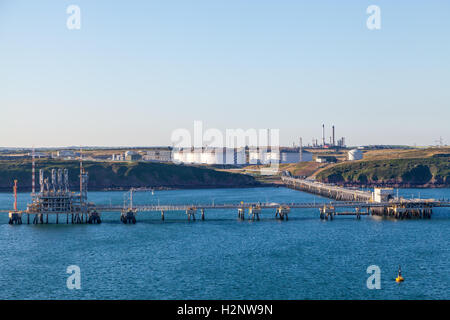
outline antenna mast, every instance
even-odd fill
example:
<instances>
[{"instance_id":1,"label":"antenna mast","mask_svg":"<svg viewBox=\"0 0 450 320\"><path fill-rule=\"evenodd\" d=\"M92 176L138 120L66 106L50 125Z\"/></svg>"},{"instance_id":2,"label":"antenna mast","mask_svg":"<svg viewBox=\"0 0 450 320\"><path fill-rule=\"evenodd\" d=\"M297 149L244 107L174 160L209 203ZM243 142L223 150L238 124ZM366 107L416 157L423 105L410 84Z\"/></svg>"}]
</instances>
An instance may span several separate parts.
<instances>
[{"instance_id":1,"label":"antenna mast","mask_svg":"<svg viewBox=\"0 0 450 320\"><path fill-rule=\"evenodd\" d=\"M33 145L32 152L32 191L31 195L33 199L35 196L35 149Z\"/></svg>"},{"instance_id":2,"label":"antenna mast","mask_svg":"<svg viewBox=\"0 0 450 320\"><path fill-rule=\"evenodd\" d=\"M83 166L82 149L80 146L80 202L82 205L83 201Z\"/></svg>"},{"instance_id":3,"label":"antenna mast","mask_svg":"<svg viewBox=\"0 0 450 320\"><path fill-rule=\"evenodd\" d=\"M301 163L303 160L303 150L302 139L300 136L299 143L299 154L300 152L299 159Z\"/></svg>"},{"instance_id":4,"label":"antenna mast","mask_svg":"<svg viewBox=\"0 0 450 320\"><path fill-rule=\"evenodd\" d=\"M14 189L13 187L14 193L14 211L17 212L17 186L18 180L14 180Z\"/></svg>"}]
</instances>

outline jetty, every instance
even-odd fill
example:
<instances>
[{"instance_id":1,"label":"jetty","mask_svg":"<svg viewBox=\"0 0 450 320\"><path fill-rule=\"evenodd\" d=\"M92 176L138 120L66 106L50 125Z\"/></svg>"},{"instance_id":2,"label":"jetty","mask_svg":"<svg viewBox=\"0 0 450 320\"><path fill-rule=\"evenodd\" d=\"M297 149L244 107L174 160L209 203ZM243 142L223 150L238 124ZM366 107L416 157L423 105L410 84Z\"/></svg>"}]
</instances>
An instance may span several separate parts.
<instances>
[{"instance_id":1,"label":"jetty","mask_svg":"<svg viewBox=\"0 0 450 320\"><path fill-rule=\"evenodd\" d=\"M73 192L69 189L68 170L61 168L51 170L51 179L45 177L43 170L39 172L40 192L35 192L33 182L32 195L32 201L25 210L18 210L17 203L17 179L14 183L14 205L13 210L0 210L0 212L9 213L9 224L46 224L50 222L72 224L98 224L102 222L101 213L120 213L120 221L126 224L134 224L138 221L137 217L138 213L158 213L164 222L166 212L180 211L185 213L188 221L196 221L198 213L201 220L206 220L206 211L225 210L236 212L238 220L260 220L260 216L269 212L274 213L274 218L287 221L292 209L318 209L318 216L324 220L332 220L337 216L353 216L359 219L363 216L378 216L396 219L409 219L414 218L427 219L431 218L433 208L440 207L450 207L450 202L431 199L406 199L394 197L391 189L376 189L372 192L356 189L343 188L338 186L325 184L314 181L289 177L282 177L282 181L287 187L329 198L334 200L328 202L323 199L319 201L298 203L294 202L240 202L219 204L215 203L179 204L146 204L134 205L133 200L133 193L154 191L150 188L131 188L123 205L98 205L88 201L88 173L83 169L81 161L80 166L80 183L78 192Z\"/></svg>"},{"instance_id":2,"label":"jetty","mask_svg":"<svg viewBox=\"0 0 450 320\"><path fill-rule=\"evenodd\" d=\"M299 179L295 178L282 176L281 178L283 183L288 187L302 191L334 199L340 201L372 201L373 195L371 192L358 189L353 189L345 188L329 184L322 183L312 180L303 179ZM390 200L386 198L385 200Z\"/></svg>"}]
</instances>

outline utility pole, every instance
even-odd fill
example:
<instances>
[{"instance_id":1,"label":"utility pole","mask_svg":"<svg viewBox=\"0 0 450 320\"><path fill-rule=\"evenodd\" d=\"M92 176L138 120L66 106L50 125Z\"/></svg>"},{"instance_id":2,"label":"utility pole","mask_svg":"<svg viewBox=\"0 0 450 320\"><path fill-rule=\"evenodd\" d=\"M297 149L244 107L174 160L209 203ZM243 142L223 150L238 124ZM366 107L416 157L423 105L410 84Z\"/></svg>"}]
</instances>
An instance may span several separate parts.
<instances>
[{"instance_id":1,"label":"utility pole","mask_svg":"<svg viewBox=\"0 0 450 320\"><path fill-rule=\"evenodd\" d=\"M18 180L14 180L14 189L13 187L14 195L14 211L16 212L18 211L17 207L18 209L17 202L17 186Z\"/></svg>"},{"instance_id":2,"label":"utility pole","mask_svg":"<svg viewBox=\"0 0 450 320\"><path fill-rule=\"evenodd\" d=\"M332 129L332 145L334 146L336 145L335 140L335 127L333 124Z\"/></svg>"},{"instance_id":3,"label":"utility pole","mask_svg":"<svg viewBox=\"0 0 450 320\"><path fill-rule=\"evenodd\" d=\"M32 193L31 195L33 199L35 196L35 149L33 146L32 151Z\"/></svg>"},{"instance_id":4,"label":"utility pole","mask_svg":"<svg viewBox=\"0 0 450 320\"><path fill-rule=\"evenodd\" d=\"M302 143L302 139L300 136L299 143L299 153L300 151L299 159L301 163L303 160L303 148Z\"/></svg>"}]
</instances>

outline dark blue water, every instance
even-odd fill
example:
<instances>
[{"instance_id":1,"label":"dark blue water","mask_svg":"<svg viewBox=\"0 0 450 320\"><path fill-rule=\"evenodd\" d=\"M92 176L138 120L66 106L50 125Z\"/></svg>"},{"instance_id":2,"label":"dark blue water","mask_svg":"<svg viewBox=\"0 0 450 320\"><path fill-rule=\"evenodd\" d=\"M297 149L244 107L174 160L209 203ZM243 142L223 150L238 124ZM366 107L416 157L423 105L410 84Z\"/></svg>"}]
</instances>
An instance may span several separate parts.
<instances>
[{"instance_id":1,"label":"dark blue water","mask_svg":"<svg viewBox=\"0 0 450 320\"><path fill-rule=\"evenodd\" d=\"M235 210L206 211L206 221L188 222L184 212L167 212L165 222L161 222L159 213L139 213L137 225L122 225L118 213L102 213L102 225L32 225L10 226L4 213L0 219L0 299L450 299L450 209L436 209L431 220L395 221L364 217L359 221L350 217L338 217L333 221L320 221L317 210L293 209L287 222L274 220L274 211L264 211L262 221L238 221ZM254 189L230 189L157 191L153 196L148 193L135 193L135 203L188 203L256 201L293 202L330 201L286 188L258 188ZM105 204L123 204L124 192L90 192L90 201ZM400 190L400 195L440 198L450 198L450 189ZM68 265L78 265L81 270L81 290L69 290L66 285ZM366 268L371 265L378 265L381 270L381 290L368 290ZM12 208L12 195L0 193L0 209ZM402 266L405 283L397 284L394 280L398 265ZM29 198L29 194L20 194L20 207L24 208Z\"/></svg>"}]
</instances>

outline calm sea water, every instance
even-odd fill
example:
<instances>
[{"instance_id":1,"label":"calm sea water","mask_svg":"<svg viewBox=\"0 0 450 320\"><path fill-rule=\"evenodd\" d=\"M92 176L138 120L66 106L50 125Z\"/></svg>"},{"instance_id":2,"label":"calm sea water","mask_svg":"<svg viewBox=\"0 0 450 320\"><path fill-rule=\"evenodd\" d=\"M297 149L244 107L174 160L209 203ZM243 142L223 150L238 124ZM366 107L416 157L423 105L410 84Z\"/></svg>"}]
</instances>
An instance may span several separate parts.
<instances>
[{"instance_id":1,"label":"calm sea water","mask_svg":"<svg viewBox=\"0 0 450 320\"><path fill-rule=\"evenodd\" d=\"M342 217L326 222L319 219L317 210L293 209L287 222L275 220L273 211L265 210L261 221L238 221L235 210L206 211L206 221L188 222L184 212L167 212L165 221L161 223L159 213L139 213L137 225L122 225L118 213L102 213L102 225L32 225L10 226L4 213L0 218L0 299L450 299L450 209L436 209L431 220L389 221L365 216L359 221L354 218ZM244 201L307 202L329 200L286 188L256 188L249 189L177 190L135 194L135 203L224 203ZM101 204L122 204L124 192L90 192L89 200ZM418 190L400 190L401 195L440 198L450 198L450 189L436 189ZM381 290L370 290L366 288L367 268L370 264L381 267ZM77 264L81 269L81 290L68 290L66 267ZM12 194L0 194L0 209L9 209L12 205ZM405 283L397 284L394 280L398 265L402 266ZM20 207L24 208L29 198L29 194L19 194Z\"/></svg>"}]
</instances>

